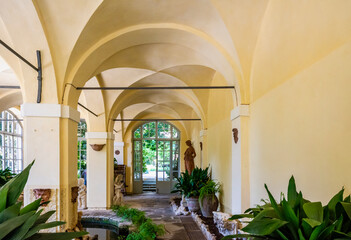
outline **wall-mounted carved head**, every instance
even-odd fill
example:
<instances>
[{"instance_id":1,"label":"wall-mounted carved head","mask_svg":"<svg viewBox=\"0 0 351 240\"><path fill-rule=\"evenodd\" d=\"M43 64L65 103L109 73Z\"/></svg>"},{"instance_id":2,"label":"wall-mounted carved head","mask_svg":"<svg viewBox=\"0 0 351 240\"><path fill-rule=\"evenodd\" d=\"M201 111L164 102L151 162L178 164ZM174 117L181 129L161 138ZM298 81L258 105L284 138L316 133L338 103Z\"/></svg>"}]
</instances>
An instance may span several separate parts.
<instances>
[{"instance_id":1,"label":"wall-mounted carved head","mask_svg":"<svg viewBox=\"0 0 351 240\"><path fill-rule=\"evenodd\" d=\"M41 203L47 202L50 201L51 193L51 189L33 189L33 191L35 199L37 199L41 198ZM48 205L46 204L42 205L44 206Z\"/></svg>"},{"instance_id":2,"label":"wall-mounted carved head","mask_svg":"<svg viewBox=\"0 0 351 240\"><path fill-rule=\"evenodd\" d=\"M233 134L233 136L235 144L238 142L238 129L237 128L233 128L232 130Z\"/></svg>"}]
</instances>

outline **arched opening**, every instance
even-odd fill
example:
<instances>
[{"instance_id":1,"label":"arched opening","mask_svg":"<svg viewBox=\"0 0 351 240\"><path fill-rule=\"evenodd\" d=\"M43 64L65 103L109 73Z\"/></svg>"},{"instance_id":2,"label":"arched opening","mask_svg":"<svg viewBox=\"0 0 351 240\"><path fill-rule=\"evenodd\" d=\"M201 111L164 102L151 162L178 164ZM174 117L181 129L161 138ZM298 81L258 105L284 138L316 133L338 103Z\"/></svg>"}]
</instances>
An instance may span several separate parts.
<instances>
[{"instance_id":1,"label":"arched opening","mask_svg":"<svg viewBox=\"0 0 351 240\"><path fill-rule=\"evenodd\" d=\"M133 193L141 193L145 191L155 191L159 193L170 193L176 179L179 175L180 169L180 132L176 127L169 123L161 121L154 121L142 124L133 131Z\"/></svg>"}]
</instances>

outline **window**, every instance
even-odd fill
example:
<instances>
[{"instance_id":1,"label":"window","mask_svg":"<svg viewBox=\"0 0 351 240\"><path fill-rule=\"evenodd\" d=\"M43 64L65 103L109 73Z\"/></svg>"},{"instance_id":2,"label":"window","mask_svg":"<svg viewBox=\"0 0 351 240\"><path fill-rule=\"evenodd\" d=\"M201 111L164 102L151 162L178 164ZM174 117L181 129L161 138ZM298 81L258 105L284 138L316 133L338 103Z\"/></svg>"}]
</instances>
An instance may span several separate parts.
<instances>
[{"instance_id":1,"label":"window","mask_svg":"<svg viewBox=\"0 0 351 240\"><path fill-rule=\"evenodd\" d=\"M78 140L78 177L83 177L83 173L85 169L86 171L86 156L87 156L86 152L86 148L87 142L85 138L85 134L87 130L87 126L85 120L82 119L78 125L78 134L77 132Z\"/></svg>"},{"instance_id":2,"label":"window","mask_svg":"<svg viewBox=\"0 0 351 240\"><path fill-rule=\"evenodd\" d=\"M13 173L18 173L22 171L23 167L23 147L22 128L21 124L17 118L11 111L7 110L0 113L0 167L3 171L5 168L9 168Z\"/></svg>"}]
</instances>

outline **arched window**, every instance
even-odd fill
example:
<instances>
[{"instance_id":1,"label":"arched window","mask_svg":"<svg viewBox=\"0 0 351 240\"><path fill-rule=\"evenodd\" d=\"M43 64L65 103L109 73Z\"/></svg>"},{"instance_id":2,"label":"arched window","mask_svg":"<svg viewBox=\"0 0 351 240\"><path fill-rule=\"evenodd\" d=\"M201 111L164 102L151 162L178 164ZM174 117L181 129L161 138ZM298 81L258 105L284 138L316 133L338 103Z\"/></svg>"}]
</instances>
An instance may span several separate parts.
<instances>
[{"instance_id":1,"label":"arched window","mask_svg":"<svg viewBox=\"0 0 351 240\"><path fill-rule=\"evenodd\" d=\"M17 118L9 109L0 113L0 168L3 170L8 168L14 173L18 173L22 171L23 167L23 143L22 132L23 132L21 124Z\"/></svg>"}]
</instances>

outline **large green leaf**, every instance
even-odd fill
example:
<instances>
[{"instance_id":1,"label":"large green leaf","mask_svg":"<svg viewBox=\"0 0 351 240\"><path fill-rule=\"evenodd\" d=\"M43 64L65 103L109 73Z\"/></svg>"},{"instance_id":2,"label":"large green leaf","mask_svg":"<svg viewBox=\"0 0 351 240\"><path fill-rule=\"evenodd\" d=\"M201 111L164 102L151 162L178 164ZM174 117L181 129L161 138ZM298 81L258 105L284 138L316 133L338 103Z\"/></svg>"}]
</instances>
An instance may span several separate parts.
<instances>
[{"instance_id":1,"label":"large green leaf","mask_svg":"<svg viewBox=\"0 0 351 240\"><path fill-rule=\"evenodd\" d=\"M46 229L56 227L65 224L65 222L59 221L54 221L52 222L39 224L35 226L25 235L25 239L28 238L29 238L38 232L43 229Z\"/></svg>"},{"instance_id":2,"label":"large green leaf","mask_svg":"<svg viewBox=\"0 0 351 240\"><path fill-rule=\"evenodd\" d=\"M326 225L323 221L323 223L315 228L312 233L309 239L310 240L318 240L316 239L321 240L318 238L321 233L324 229L325 229Z\"/></svg>"},{"instance_id":3,"label":"large green leaf","mask_svg":"<svg viewBox=\"0 0 351 240\"><path fill-rule=\"evenodd\" d=\"M33 211L37 211L40 205L41 199L42 198L40 198L36 200L24 207L20 210L20 215L22 215L28 212Z\"/></svg>"},{"instance_id":4,"label":"large green leaf","mask_svg":"<svg viewBox=\"0 0 351 240\"><path fill-rule=\"evenodd\" d=\"M87 232L69 232L65 233L38 233L27 239L30 240L71 240L71 239L80 237L85 235L89 233Z\"/></svg>"},{"instance_id":5,"label":"large green leaf","mask_svg":"<svg viewBox=\"0 0 351 240\"><path fill-rule=\"evenodd\" d=\"M320 225L322 222L317 221L313 219L305 218L303 218L303 221L307 223L311 228L313 228Z\"/></svg>"},{"instance_id":6,"label":"large green leaf","mask_svg":"<svg viewBox=\"0 0 351 240\"><path fill-rule=\"evenodd\" d=\"M8 234L15 229L20 226L36 212L29 212L29 213L19 216L12 218L0 224L0 239L3 239Z\"/></svg>"},{"instance_id":7,"label":"large green leaf","mask_svg":"<svg viewBox=\"0 0 351 240\"><path fill-rule=\"evenodd\" d=\"M41 224L46 222L55 212L54 210L50 211L49 211L39 216L39 217L35 223L35 225Z\"/></svg>"},{"instance_id":8,"label":"large green leaf","mask_svg":"<svg viewBox=\"0 0 351 240\"><path fill-rule=\"evenodd\" d=\"M343 207L346 213L350 220L351 218L351 203L345 202L341 202L341 204Z\"/></svg>"},{"instance_id":9,"label":"large green leaf","mask_svg":"<svg viewBox=\"0 0 351 240\"><path fill-rule=\"evenodd\" d=\"M336 194L329 202L328 205L327 204L329 210L330 216L334 221L336 217L335 209L336 205L338 202L342 202L343 200L343 198L344 188Z\"/></svg>"},{"instance_id":10,"label":"large green leaf","mask_svg":"<svg viewBox=\"0 0 351 240\"><path fill-rule=\"evenodd\" d=\"M20 240L24 239L24 237L31 227L32 227L36 220L39 216L41 212L41 211L38 212L28 218L21 227L18 228L15 233L14 233L10 236L6 238L9 240Z\"/></svg>"},{"instance_id":11,"label":"large green leaf","mask_svg":"<svg viewBox=\"0 0 351 240\"><path fill-rule=\"evenodd\" d=\"M233 216L228 219L230 220L234 220L244 218L251 218L255 217L251 214L239 214L235 215L231 215Z\"/></svg>"},{"instance_id":12,"label":"large green leaf","mask_svg":"<svg viewBox=\"0 0 351 240\"><path fill-rule=\"evenodd\" d=\"M8 190L8 186L7 186L0 188L0 212L1 212L6 208L7 198Z\"/></svg>"},{"instance_id":13,"label":"large green leaf","mask_svg":"<svg viewBox=\"0 0 351 240\"><path fill-rule=\"evenodd\" d=\"M322 221L323 223L323 208L321 202L312 202L310 203L305 203L303 206L303 208L308 218L312 219L321 223Z\"/></svg>"},{"instance_id":14,"label":"large green leaf","mask_svg":"<svg viewBox=\"0 0 351 240\"><path fill-rule=\"evenodd\" d=\"M233 235L229 235L222 238L221 240L232 240L234 238L241 238L256 239L254 238L263 239L268 239L267 237L254 235L252 234L237 234Z\"/></svg>"},{"instance_id":15,"label":"large green leaf","mask_svg":"<svg viewBox=\"0 0 351 240\"><path fill-rule=\"evenodd\" d=\"M270 234L279 228L283 226L288 223L288 222L280 220L281 219L262 219L256 220L258 219L253 219L247 226L242 229L245 232L252 234L265 236Z\"/></svg>"},{"instance_id":16,"label":"large green leaf","mask_svg":"<svg viewBox=\"0 0 351 240\"><path fill-rule=\"evenodd\" d=\"M0 223L2 223L7 220L15 217L19 215L21 204L22 203L18 203L16 204L11 206L7 208L1 212L0 213Z\"/></svg>"},{"instance_id":17,"label":"large green leaf","mask_svg":"<svg viewBox=\"0 0 351 240\"><path fill-rule=\"evenodd\" d=\"M288 202L292 208L293 206L294 208L298 195L298 193L296 189L296 186L294 177L292 176L289 181L288 190Z\"/></svg>"},{"instance_id":18,"label":"large green leaf","mask_svg":"<svg viewBox=\"0 0 351 240\"><path fill-rule=\"evenodd\" d=\"M28 165L24 170L13 178L2 187L8 186L9 190L8 189L7 200L7 206L9 206L15 204L17 201L24 188L28 178L30 170L34 163L34 161Z\"/></svg>"},{"instance_id":19,"label":"large green leaf","mask_svg":"<svg viewBox=\"0 0 351 240\"><path fill-rule=\"evenodd\" d=\"M283 199L282 203L281 201L282 209L283 213L285 217L285 221L286 220L293 224L295 230L299 228L299 221L298 217L297 217L289 203L284 199Z\"/></svg>"},{"instance_id":20,"label":"large green leaf","mask_svg":"<svg viewBox=\"0 0 351 240\"><path fill-rule=\"evenodd\" d=\"M266 184L264 185L267 192L272 206L276 212L280 219L284 219L284 218L280 210L276 201L271 193L268 189L267 185Z\"/></svg>"},{"instance_id":21,"label":"large green leaf","mask_svg":"<svg viewBox=\"0 0 351 240\"><path fill-rule=\"evenodd\" d=\"M279 217L275 210L271 207L270 207L263 209L255 218L255 219L270 218L276 218L278 219Z\"/></svg>"}]
</instances>

